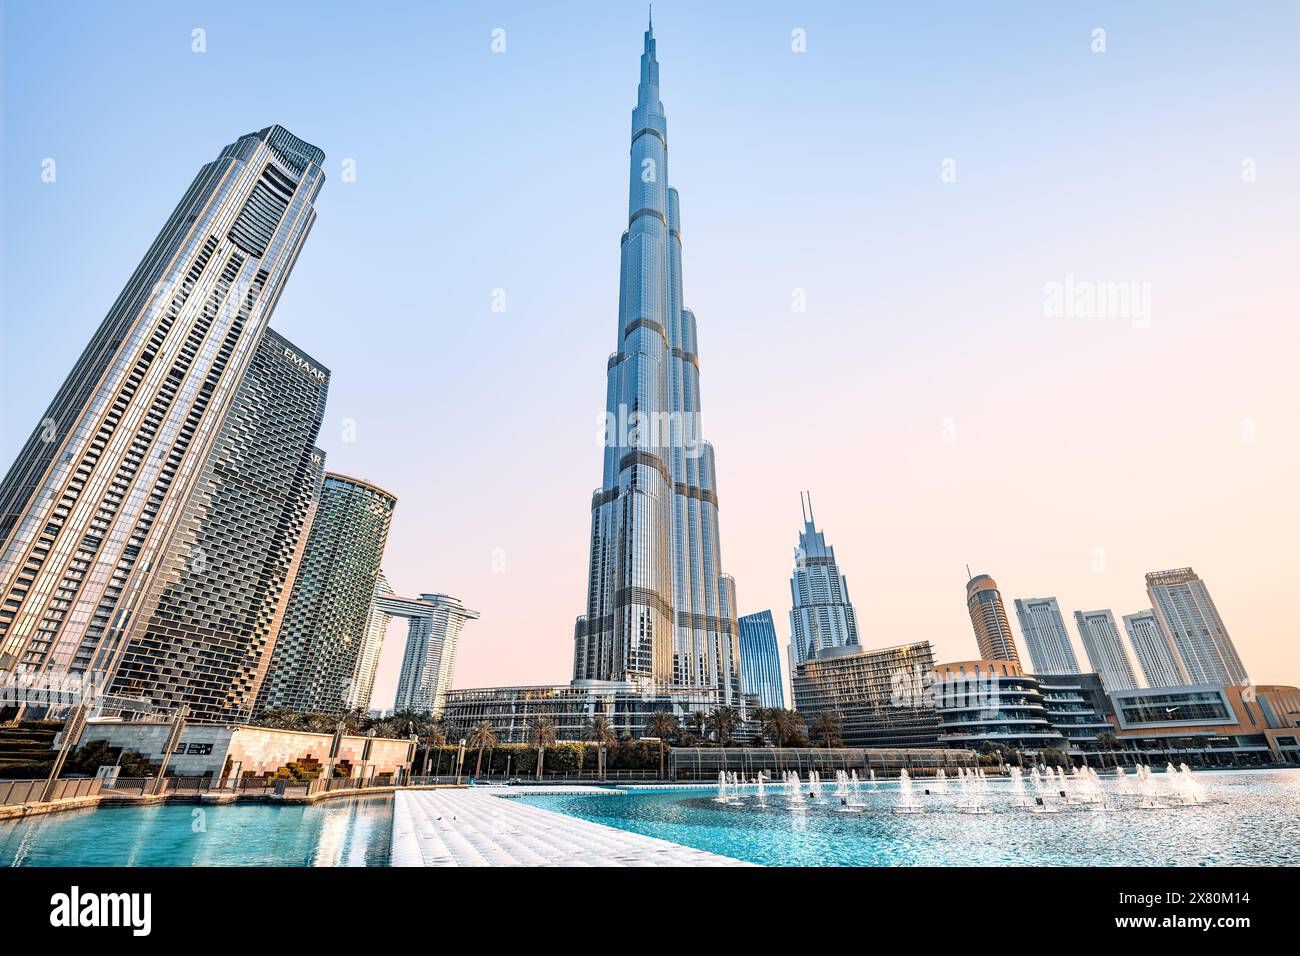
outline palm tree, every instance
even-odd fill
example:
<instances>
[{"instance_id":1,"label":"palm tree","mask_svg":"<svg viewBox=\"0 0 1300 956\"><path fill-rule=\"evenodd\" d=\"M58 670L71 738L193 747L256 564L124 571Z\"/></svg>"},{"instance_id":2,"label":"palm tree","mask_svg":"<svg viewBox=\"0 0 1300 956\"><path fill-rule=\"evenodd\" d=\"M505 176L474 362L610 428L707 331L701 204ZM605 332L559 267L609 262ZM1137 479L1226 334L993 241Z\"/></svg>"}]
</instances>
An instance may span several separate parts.
<instances>
[{"instance_id":1,"label":"palm tree","mask_svg":"<svg viewBox=\"0 0 1300 956\"><path fill-rule=\"evenodd\" d=\"M659 778L664 779L664 768L665 742L666 738L675 737L680 728L679 720L675 715L667 711L660 710L651 714L645 732L647 736L657 737L659 741L660 773Z\"/></svg>"},{"instance_id":2,"label":"palm tree","mask_svg":"<svg viewBox=\"0 0 1300 956\"><path fill-rule=\"evenodd\" d=\"M448 732L445 722L440 718L425 717L417 723L413 729L417 739L417 746L424 751L424 776L428 776L429 766L433 749L444 745L448 737Z\"/></svg>"},{"instance_id":3,"label":"palm tree","mask_svg":"<svg viewBox=\"0 0 1300 956\"><path fill-rule=\"evenodd\" d=\"M755 716L763 730L772 740L775 746L780 748L805 725L803 719L797 712L781 708L762 708L761 713L756 711Z\"/></svg>"},{"instance_id":4,"label":"palm tree","mask_svg":"<svg viewBox=\"0 0 1300 956\"><path fill-rule=\"evenodd\" d=\"M598 714L592 717L584 733L584 741L595 743L598 749L598 770L604 777L604 751L606 747L617 747L618 739L608 715Z\"/></svg>"},{"instance_id":5,"label":"palm tree","mask_svg":"<svg viewBox=\"0 0 1300 956\"><path fill-rule=\"evenodd\" d=\"M688 725L694 728L696 736L702 738L704 735L704 731L708 718L708 714L702 710L696 710L689 714L687 720Z\"/></svg>"},{"instance_id":6,"label":"palm tree","mask_svg":"<svg viewBox=\"0 0 1300 956\"><path fill-rule=\"evenodd\" d=\"M730 742L730 734L740 722L739 712L734 708L726 705L713 708L707 716L708 725L716 735L719 747L723 747Z\"/></svg>"},{"instance_id":7,"label":"palm tree","mask_svg":"<svg viewBox=\"0 0 1300 956\"><path fill-rule=\"evenodd\" d=\"M471 748L477 750L475 777L480 775L483 751L488 748L496 748L498 739L490 722L485 720L473 725L466 739L467 745Z\"/></svg>"},{"instance_id":8,"label":"palm tree","mask_svg":"<svg viewBox=\"0 0 1300 956\"><path fill-rule=\"evenodd\" d=\"M534 717L529 719L527 727L528 743L538 748L537 767L537 778L539 782L542 778L545 746L553 745L556 741L556 726L553 719L546 717Z\"/></svg>"},{"instance_id":9,"label":"palm tree","mask_svg":"<svg viewBox=\"0 0 1300 956\"><path fill-rule=\"evenodd\" d=\"M827 711L817 713L813 723L813 731L824 743L825 747L830 748L838 745L842 729L842 721L837 714Z\"/></svg>"}]
</instances>

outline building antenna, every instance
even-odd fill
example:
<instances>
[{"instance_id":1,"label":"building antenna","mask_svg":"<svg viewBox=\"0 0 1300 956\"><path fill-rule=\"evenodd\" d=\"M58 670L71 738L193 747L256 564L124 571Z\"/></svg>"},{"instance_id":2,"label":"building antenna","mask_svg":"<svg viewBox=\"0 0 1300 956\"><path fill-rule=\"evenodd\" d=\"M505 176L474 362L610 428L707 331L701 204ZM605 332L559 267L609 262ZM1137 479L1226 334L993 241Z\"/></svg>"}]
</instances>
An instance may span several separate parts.
<instances>
[{"instance_id":1,"label":"building antenna","mask_svg":"<svg viewBox=\"0 0 1300 956\"><path fill-rule=\"evenodd\" d=\"M811 492L807 491L808 501L808 520L815 525L815 520L811 503Z\"/></svg>"},{"instance_id":2,"label":"building antenna","mask_svg":"<svg viewBox=\"0 0 1300 956\"><path fill-rule=\"evenodd\" d=\"M969 562L965 565L968 578L968 582L973 576L970 567Z\"/></svg>"},{"instance_id":3,"label":"building antenna","mask_svg":"<svg viewBox=\"0 0 1300 956\"><path fill-rule=\"evenodd\" d=\"M805 505L804 492L800 490L801 516L804 523L807 524L807 513Z\"/></svg>"}]
</instances>

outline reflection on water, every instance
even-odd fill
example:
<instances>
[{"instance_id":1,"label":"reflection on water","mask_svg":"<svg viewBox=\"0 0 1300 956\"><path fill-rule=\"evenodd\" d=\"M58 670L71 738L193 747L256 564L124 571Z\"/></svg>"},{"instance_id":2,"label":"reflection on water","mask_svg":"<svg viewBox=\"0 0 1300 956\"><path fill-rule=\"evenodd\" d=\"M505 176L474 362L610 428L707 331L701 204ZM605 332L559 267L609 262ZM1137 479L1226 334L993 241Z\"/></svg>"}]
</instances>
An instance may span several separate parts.
<instances>
[{"instance_id":1,"label":"reflection on water","mask_svg":"<svg viewBox=\"0 0 1300 956\"><path fill-rule=\"evenodd\" d=\"M849 790L847 795L824 788L817 798L809 798L807 785L786 789L768 782L761 804L756 786L730 788L723 803L714 789L662 790L622 795L543 795L521 797L528 803L607 825L754 862L772 865L1300 865L1300 770L1196 773L1195 784L1203 790L1203 802L1155 801L1131 774L1125 782L1103 775L1098 783L1070 782L1042 789L1049 813L1010 780L992 779L952 787L929 778L910 780L916 812L899 813L906 800L896 781ZM1158 795L1189 785L1157 772ZM862 812L840 812L850 804Z\"/></svg>"},{"instance_id":2,"label":"reflection on water","mask_svg":"<svg viewBox=\"0 0 1300 956\"><path fill-rule=\"evenodd\" d=\"M0 824L0 865L15 866L387 866L391 836L392 796L375 797L329 800L310 805L230 804L218 807L171 803L145 807L118 807L50 814Z\"/></svg>"}]
</instances>

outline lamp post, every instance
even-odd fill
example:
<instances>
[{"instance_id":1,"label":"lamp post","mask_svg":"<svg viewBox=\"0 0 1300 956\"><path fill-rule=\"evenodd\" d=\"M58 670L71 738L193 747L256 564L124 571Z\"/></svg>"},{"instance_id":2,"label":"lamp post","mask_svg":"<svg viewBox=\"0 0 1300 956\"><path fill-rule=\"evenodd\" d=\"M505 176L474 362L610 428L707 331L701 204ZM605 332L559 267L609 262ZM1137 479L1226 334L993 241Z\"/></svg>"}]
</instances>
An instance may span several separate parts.
<instances>
[{"instance_id":1,"label":"lamp post","mask_svg":"<svg viewBox=\"0 0 1300 956\"><path fill-rule=\"evenodd\" d=\"M463 738L459 740L456 767L456 785L460 786L461 780L461 776L465 751L467 741Z\"/></svg>"}]
</instances>

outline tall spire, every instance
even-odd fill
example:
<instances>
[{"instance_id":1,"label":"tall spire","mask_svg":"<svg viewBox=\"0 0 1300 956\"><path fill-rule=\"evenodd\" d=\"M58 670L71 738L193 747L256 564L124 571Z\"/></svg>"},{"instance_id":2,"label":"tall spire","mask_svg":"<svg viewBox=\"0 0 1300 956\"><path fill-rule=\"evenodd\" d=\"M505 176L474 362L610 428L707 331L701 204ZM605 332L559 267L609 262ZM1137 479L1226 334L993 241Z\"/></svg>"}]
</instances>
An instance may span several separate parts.
<instances>
[{"instance_id":1,"label":"tall spire","mask_svg":"<svg viewBox=\"0 0 1300 956\"><path fill-rule=\"evenodd\" d=\"M683 423L664 434L607 435L602 483L593 496L587 608L575 624L575 679L626 680L669 686L714 688L720 703L736 704L741 690L734 582L722 572L714 450L699 432L699 365L695 315L683 302L679 196L669 185L667 162L667 122L661 98L652 17L645 32L636 104L631 117L628 220L621 244L618 339L606 367L607 422L626 421L631 413L646 421L670 420Z\"/></svg>"}]
</instances>

